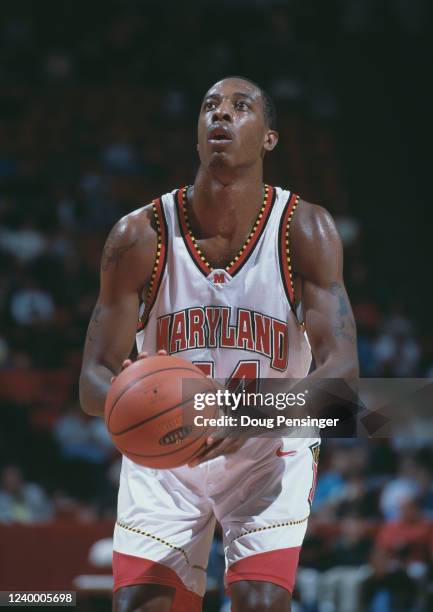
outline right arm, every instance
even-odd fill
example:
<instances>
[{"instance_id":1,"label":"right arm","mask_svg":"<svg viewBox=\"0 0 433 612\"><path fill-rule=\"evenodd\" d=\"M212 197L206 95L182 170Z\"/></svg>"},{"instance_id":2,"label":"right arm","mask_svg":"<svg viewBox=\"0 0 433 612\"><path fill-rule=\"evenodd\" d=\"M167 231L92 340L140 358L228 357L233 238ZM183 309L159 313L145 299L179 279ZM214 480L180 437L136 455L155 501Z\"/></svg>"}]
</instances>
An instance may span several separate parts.
<instances>
[{"instance_id":1,"label":"right arm","mask_svg":"<svg viewBox=\"0 0 433 612\"><path fill-rule=\"evenodd\" d=\"M151 276L155 260L157 244L157 234L153 226L153 211L151 205L125 216L112 229L105 245L101 261L99 296L90 321L86 337L80 381L80 401L83 411L91 415L102 416L104 412L105 399L111 382L111 378L119 373L123 362L129 355L133 347L138 320L140 299L147 289Z\"/></svg>"}]
</instances>

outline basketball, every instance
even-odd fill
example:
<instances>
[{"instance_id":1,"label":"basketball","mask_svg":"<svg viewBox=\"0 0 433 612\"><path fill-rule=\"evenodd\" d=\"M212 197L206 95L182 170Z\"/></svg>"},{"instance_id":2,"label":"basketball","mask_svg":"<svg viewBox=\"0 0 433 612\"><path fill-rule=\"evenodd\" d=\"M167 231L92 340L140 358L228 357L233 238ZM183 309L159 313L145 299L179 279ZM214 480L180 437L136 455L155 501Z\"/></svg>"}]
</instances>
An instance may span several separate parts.
<instances>
[{"instance_id":1,"label":"basketball","mask_svg":"<svg viewBox=\"0 0 433 612\"><path fill-rule=\"evenodd\" d=\"M118 375L111 386L105 405L105 421L113 442L121 453L136 463L150 468L169 469L185 464L201 451L207 437L212 431L212 427L197 427L193 426L194 394L215 391L214 383L200 369L189 362L176 357L162 356L155 356L136 361ZM217 416L218 406L210 406L199 412L204 416L212 418ZM190 390L185 389L184 380L192 381Z\"/></svg>"}]
</instances>

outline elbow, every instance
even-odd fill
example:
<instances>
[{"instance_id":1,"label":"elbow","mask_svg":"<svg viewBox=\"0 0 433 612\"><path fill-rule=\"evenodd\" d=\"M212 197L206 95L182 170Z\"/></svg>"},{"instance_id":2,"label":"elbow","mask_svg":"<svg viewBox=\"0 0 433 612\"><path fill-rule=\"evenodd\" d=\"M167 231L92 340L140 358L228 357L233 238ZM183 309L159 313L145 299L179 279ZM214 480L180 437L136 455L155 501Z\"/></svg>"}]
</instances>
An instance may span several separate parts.
<instances>
[{"instance_id":1,"label":"elbow","mask_svg":"<svg viewBox=\"0 0 433 612\"><path fill-rule=\"evenodd\" d=\"M95 369L92 364L86 364L86 367L82 368L79 380L79 400L81 408L85 413L91 416L104 416L105 400L109 385L108 381L101 377Z\"/></svg>"},{"instance_id":2,"label":"elbow","mask_svg":"<svg viewBox=\"0 0 433 612\"><path fill-rule=\"evenodd\" d=\"M89 406L87 400L87 395L85 390L86 388L86 378L84 372L82 371L79 378L79 400L80 406L83 412L87 414L90 414Z\"/></svg>"},{"instance_id":3,"label":"elbow","mask_svg":"<svg viewBox=\"0 0 433 612\"><path fill-rule=\"evenodd\" d=\"M86 374L83 370L80 375L79 382L79 400L80 406L83 412L91 416L95 416L95 412L89 391L89 382Z\"/></svg>"},{"instance_id":4,"label":"elbow","mask_svg":"<svg viewBox=\"0 0 433 612\"><path fill-rule=\"evenodd\" d=\"M353 353L347 361L347 375L344 377L347 379L355 380L359 379L360 372L359 369L359 362L357 349L355 344L355 349Z\"/></svg>"},{"instance_id":5,"label":"elbow","mask_svg":"<svg viewBox=\"0 0 433 612\"><path fill-rule=\"evenodd\" d=\"M359 379L359 366L358 359L356 355L352 356L354 357L348 359L347 357L341 360L340 365L340 370L341 372L338 377L345 380L355 380Z\"/></svg>"},{"instance_id":6,"label":"elbow","mask_svg":"<svg viewBox=\"0 0 433 612\"><path fill-rule=\"evenodd\" d=\"M358 359L356 354L352 356L348 357L347 354L342 355L335 353L330 355L318 369L321 369L321 378L330 378L356 381L359 377L359 368Z\"/></svg>"},{"instance_id":7,"label":"elbow","mask_svg":"<svg viewBox=\"0 0 433 612\"><path fill-rule=\"evenodd\" d=\"M359 379L359 368L358 363L354 364L350 365L350 364L346 366L344 374L342 376L343 379L348 380L355 380Z\"/></svg>"}]
</instances>

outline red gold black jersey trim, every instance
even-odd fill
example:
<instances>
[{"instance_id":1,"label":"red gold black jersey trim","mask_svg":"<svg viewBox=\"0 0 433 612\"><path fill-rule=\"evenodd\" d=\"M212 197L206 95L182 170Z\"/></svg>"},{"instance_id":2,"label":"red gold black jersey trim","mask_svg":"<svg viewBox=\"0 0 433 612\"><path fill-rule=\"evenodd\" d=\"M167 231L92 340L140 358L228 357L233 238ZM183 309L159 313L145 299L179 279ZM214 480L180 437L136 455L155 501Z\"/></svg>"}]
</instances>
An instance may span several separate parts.
<instances>
[{"instance_id":1,"label":"red gold black jersey trim","mask_svg":"<svg viewBox=\"0 0 433 612\"><path fill-rule=\"evenodd\" d=\"M290 224L294 213L299 201L299 196L292 193L287 202L282 215L280 224L278 237L279 251L279 258L280 270L283 284L287 298L292 309L295 313L295 305L293 281L290 247Z\"/></svg>"},{"instance_id":2,"label":"red gold black jersey trim","mask_svg":"<svg viewBox=\"0 0 433 612\"><path fill-rule=\"evenodd\" d=\"M157 229L157 244L156 257L154 265L147 295L145 302L145 308L141 323L141 328L146 327L150 312L155 302L162 279L167 259L168 230L163 207L162 199L159 198L153 201L153 212Z\"/></svg>"},{"instance_id":3,"label":"red gold black jersey trim","mask_svg":"<svg viewBox=\"0 0 433 612\"><path fill-rule=\"evenodd\" d=\"M204 256L200 254L195 243L195 241L189 229L185 215L184 208L184 200L189 186L185 186L185 187L178 189L175 195L175 200L179 226L181 234L187 249L193 261L200 271L206 276L212 271L212 267L207 262Z\"/></svg>"},{"instance_id":4,"label":"red gold black jersey trim","mask_svg":"<svg viewBox=\"0 0 433 612\"><path fill-rule=\"evenodd\" d=\"M265 185L265 190L263 203L250 234L234 259L225 267L225 271L233 277L245 264L252 253L262 234L268 221L276 196L276 190L271 186ZM199 270L207 277L214 269L201 251L191 231L185 208L186 202L186 195L188 187L183 187L176 192L175 196L176 206L180 230L187 249L193 261Z\"/></svg>"}]
</instances>

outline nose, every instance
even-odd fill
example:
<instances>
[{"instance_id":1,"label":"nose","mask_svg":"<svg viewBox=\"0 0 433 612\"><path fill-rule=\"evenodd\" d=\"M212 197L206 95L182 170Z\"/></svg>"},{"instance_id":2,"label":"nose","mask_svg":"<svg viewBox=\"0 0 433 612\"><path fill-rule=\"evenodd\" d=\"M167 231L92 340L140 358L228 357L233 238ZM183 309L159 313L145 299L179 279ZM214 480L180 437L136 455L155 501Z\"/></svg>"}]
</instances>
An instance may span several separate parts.
<instances>
[{"instance_id":1,"label":"nose","mask_svg":"<svg viewBox=\"0 0 433 612\"><path fill-rule=\"evenodd\" d=\"M231 104L229 100L223 99L216 109L214 111L212 117L212 121L214 122L223 120L228 122L232 122L232 109Z\"/></svg>"}]
</instances>

